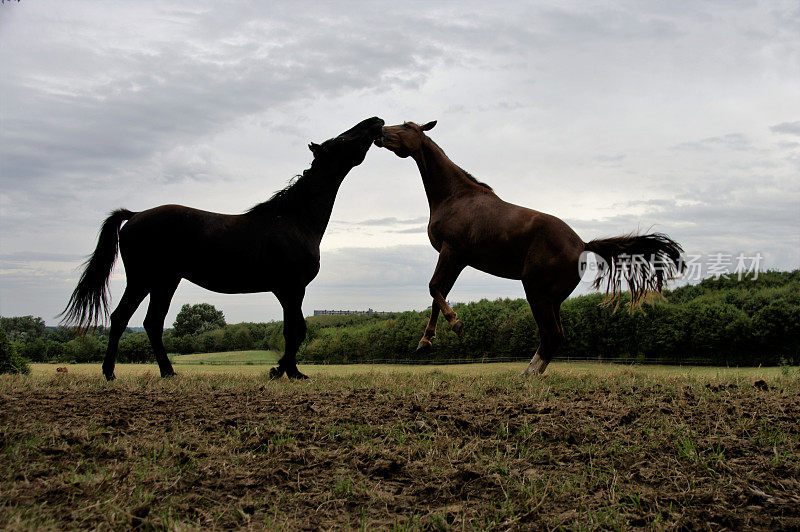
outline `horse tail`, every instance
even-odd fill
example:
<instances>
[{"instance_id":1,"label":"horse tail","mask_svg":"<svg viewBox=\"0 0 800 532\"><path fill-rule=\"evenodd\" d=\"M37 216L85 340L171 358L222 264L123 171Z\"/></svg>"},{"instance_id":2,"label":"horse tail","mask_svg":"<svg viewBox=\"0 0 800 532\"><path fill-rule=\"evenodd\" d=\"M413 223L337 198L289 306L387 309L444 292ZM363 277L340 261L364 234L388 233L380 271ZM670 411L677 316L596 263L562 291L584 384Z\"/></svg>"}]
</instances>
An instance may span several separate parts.
<instances>
[{"instance_id":1,"label":"horse tail","mask_svg":"<svg viewBox=\"0 0 800 532\"><path fill-rule=\"evenodd\" d=\"M61 323L65 326L74 326L81 330L87 330L108 318L108 293L109 279L118 253L119 231L122 223L137 214L126 209L119 209L112 212L103 223L99 233L98 243L94 252L84 264L84 268L78 283L69 300L66 309L58 316L63 316Z\"/></svg>"},{"instance_id":2,"label":"horse tail","mask_svg":"<svg viewBox=\"0 0 800 532\"><path fill-rule=\"evenodd\" d=\"M685 270L685 264L681 257L683 250L679 244L663 233L656 233L641 235L632 233L628 235L593 240L585 244L585 251L590 251L603 258L606 264L600 264L597 275L593 283L594 289L599 289L605 283L606 298L603 303L607 305L615 302L618 307L621 293L621 285L623 278L628 286L631 297L628 307L631 311L638 307L653 294L660 294L666 281L674 279Z\"/></svg>"}]
</instances>

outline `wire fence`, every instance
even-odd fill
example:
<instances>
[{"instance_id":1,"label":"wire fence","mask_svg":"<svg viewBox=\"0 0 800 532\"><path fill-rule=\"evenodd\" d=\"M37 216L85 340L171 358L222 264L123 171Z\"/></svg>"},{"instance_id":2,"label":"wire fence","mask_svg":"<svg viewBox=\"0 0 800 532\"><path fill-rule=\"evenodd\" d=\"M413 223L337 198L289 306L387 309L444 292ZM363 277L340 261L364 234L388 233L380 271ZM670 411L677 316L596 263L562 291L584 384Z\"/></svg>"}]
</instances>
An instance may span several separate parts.
<instances>
[{"instance_id":1,"label":"wire fence","mask_svg":"<svg viewBox=\"0 0 800 532\"><path fill-rule=\"evenodd\" d=\"M333 362L297 360L300 365L352 365L356 364L365 365L451 365L497 363L514 363L529 362L531 357L495 357L482 359L466 358L428 359L381 359L352 362ZM631 358L609 359L586 357L555 357L553 362L586 362L627 365L656 365L699 366L711 366L720 365L717 361L706 359L694 359L687 361L663 358ZM212 361L173 361L174 365L275 365L277 361L263 360L214 360Z\"/></svg>"}]
</instances>

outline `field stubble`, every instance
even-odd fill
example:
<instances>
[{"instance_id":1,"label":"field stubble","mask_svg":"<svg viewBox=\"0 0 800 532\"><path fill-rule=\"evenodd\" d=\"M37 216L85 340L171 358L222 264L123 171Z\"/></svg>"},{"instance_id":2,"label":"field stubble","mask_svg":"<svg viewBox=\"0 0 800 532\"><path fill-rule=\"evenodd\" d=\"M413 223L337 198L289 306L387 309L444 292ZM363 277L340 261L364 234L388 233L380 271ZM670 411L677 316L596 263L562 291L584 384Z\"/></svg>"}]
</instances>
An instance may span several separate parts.
<instances>
[{"instance_id":1,"label":"field stubble","mask_svg":"<svg viewBox=\"0 0 800 532\"><path fill-rule=\"evenodd\" d=\"M12 528L274 528L383 527L399 529L500 529L656 527L788 529L800 528L800 381L796 369L758 382L740 375L693 377L648 374L647 368L604 374L555 372L539 379L523 379L512 373L454 375L440 372L320 376L309 382L270 382L260 375L185 375L164 381L152 375L128 376L109 384L94 376L3 377L0 382L0 527Z\"/></svg>"}]
</instances>

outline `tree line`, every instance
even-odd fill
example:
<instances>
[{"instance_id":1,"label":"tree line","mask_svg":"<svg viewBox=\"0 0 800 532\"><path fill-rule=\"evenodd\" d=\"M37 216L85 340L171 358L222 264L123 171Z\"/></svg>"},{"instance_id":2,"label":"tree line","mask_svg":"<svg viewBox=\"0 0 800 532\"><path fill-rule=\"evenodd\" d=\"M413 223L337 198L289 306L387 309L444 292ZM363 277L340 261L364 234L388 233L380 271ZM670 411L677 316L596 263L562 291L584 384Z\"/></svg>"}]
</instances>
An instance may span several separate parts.
<instances>
[{"instance_id":1,"label":"tree line","mask_svg":"<svg viewBox=\"0 0 800 532\"><path fill-rule=\"evenodd\" d=\"M602 306L603 295L595 294L570 298L562 305L562 319L568 340L556 356L608 360L657 361L663 363L733 365L800 363L800 269L789 272L761 272L756 280L707 279L698 284L678 287L634 313ZM485 300L453 306L465 325L463 337L458 339L441 317L433 350L418 356L414 353L430 311L412 311L383 315L320 316L308 318L308 334L298 358L305 363L336 363L467 360L482 361L531 358L540 339L526 299ZM282 322L226 324L223 313L209 304L183 305L173 325L164 335L165 348L171 353L190 353L256 349L283 350ZM99 328L86 335L76 335L74 330L46 326L42 318L24 317L0 318L0 325L7 338L8 350L31 361L89 362L102 361L107 343L107 329ZM120 342L118 362L148 362L154 360L146 333L127 329Z\"/></svg>"},{"instance_id":2,"label":"tree line","mask_svg":"<svg viewBox=\"0 0 800 532\"><path fill-rule=\"evenodd\" d=\"M594 294L571 298L562 304L562 318L567 340L556 356L584 359L646 361L671 364L752 365L800 364L800 270L761 273L756 280L708 279L700 283L665 292L664 298L644 306L643 311L628 313L622 305L616 310L603 306L603 294ZM445 320L440 316L433 350L417 356L414 352L430 312L406 312L385 319L321 328L310 337L302 353L302 360L323 363L343 363L377 361L405 361L423 358L433 362L465 359L479 361L531 358L539 342L538 332L527 301L523 299L499 299L460 304L453 307L465 325L462 339L451 332Z\"/></svg>"}]
</instances>

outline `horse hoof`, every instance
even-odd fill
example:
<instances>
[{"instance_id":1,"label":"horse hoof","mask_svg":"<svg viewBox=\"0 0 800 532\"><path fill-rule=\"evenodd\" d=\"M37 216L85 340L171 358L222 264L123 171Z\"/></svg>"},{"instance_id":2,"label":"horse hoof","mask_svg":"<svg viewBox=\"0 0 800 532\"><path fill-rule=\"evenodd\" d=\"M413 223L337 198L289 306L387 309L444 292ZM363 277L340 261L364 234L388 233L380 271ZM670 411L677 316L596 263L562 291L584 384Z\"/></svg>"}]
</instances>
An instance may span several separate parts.
<instances>
[{"instance_id":1,"label":"horse hoof","mask_svg":"<svg viewBox=\"0 0 800 532\"><path fill-rule=\"evenodd\" d=\"M463 331L464 323L460 320L456 320L454 324L452 325L451 330L456 333L459 338L461 338Z\"/></svg>"},{"instance_id":2,"label":"horse hoof","mask_svg":"<svg viewBox=\"0 0 800 532\"><path fill-rule=\"evenodd\" d=\"M431 349L433 344L429 341L423 340L421 340L418 345L415 351L417 353L425 352Z\"/></svg>"},{"instance_id":3,"label":"horse hoof","mask_svg":"<svg viewBox=\"0 0 800 532\"><path fill-rule=\"evenodd\" d=\"M104 374L105 377L108 383L109 382L117 379L114 374L114 373L109 373L111 374Z\"/></svg>"},{"instance_id":4,"label":"horse hoof","mask_svg":"<svg viewBox=\"0 0 800 532\"><path fill-rule=\"evenodd\" d=\"M166 378L177 377L177 375L173 370L172 372L166 373L162 373L161 376L162 378Z\"/></svg>"},{"instance_id":5,"label":"horse hoof","mask_svg":"<svg viewBox=\"0 0 800 532\"><path fill-rule=\"evenodd\" d=\"M304 380L309 379L309 377L301 372L297 371L296 373L288 374L287 375L289 379L294 380Z\"/></svg>"},{"instance_id":6,"label":"horse hoof","mask_svg":"<svg viewBox=\"0 0 800 532\"><path fill-rule=\"evenodd\" d=\"M277 367L272 367L269 371L269 376L271 380L273 380L278 379L282 377L284 372L281 368Z\"/></svg>"}]
</instances>

